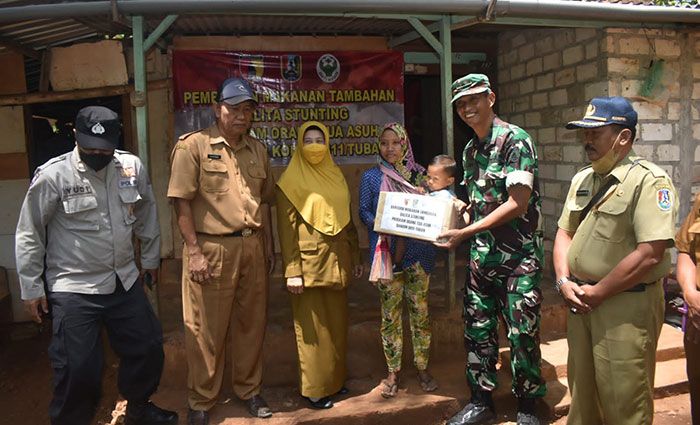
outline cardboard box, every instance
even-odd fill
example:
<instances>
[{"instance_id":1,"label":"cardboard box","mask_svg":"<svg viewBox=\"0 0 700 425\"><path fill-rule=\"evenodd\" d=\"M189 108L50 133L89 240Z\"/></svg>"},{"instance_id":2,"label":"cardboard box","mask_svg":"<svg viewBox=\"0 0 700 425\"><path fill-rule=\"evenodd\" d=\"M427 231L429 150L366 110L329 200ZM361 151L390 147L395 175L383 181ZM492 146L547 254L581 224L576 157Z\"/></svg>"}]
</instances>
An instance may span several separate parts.
<instances>
[{"instance_id":1,"label":"cardboard box","mask_svg":"<svg viewBox=\"0 0 700 425\"><path fill-rule=\"evenodd\" d=\"M376 232L435 242L440 234L449 229L456 227L457 215L454 204L451 200L423 195L397 192L380 192L374 228Z\"/></svg>"}]
</instances>

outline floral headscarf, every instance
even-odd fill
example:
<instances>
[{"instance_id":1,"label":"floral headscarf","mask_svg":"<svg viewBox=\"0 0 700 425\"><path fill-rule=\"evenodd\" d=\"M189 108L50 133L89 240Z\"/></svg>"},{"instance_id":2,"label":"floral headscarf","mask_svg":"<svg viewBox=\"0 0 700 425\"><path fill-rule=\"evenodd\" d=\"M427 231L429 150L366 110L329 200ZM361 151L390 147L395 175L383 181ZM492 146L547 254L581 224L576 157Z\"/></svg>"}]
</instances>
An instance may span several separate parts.
<instances>
[{"instance_id":1,"label":"floral headscarf","mask_svg":"<svg viewBox=\"0 0 700 425\"><path fill-rule=\"evenodd\" d=\"M396 174L411 185L417 187L424 186L426 182L425 168L415 162L409 138L405 129L400 123L394 122L385 125L380 132L380 136L387 130L391 130L397 135L402 146L402 153L400 159L393 165L386 161L383 157L379 157L380 168L385 167L394 170ZM385 180L388 175L385 170Z\"/></svg>"}]
</instances>

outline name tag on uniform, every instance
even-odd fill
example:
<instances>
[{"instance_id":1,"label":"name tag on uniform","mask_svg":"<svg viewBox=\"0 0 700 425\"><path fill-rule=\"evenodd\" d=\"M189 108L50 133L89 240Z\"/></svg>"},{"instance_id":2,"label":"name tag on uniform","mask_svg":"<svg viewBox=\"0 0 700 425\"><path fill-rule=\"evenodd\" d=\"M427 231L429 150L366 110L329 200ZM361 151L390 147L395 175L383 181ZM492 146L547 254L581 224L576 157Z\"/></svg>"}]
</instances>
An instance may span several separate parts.
<instances>
[{"instance_id":1,"label":"name tag on uniform","mask_svg":"<svg viewBox=\"0 0 700 425\"><path fill-rule=\"evenodd\" d=\"M580 189L576 191L576 196L586 196L590 195L590 190L586 189Z\"/></svg>"},{"instance_id":2,"label":"name tag on uniform","mask_svg":"<svg viewBox=\"0 0 700 425\"><path fill-rule=\"evenodd\" d=\"M133 187L137 186L137 183L135 178L129 178L125 179L119 179L119 186L120 188Z\"/></svg>"},{"instance_id":3,"label":"name tag on uniform","mask_svg":"<svg viewBox=\"0 0 700 425\"><path fill-rule=\"evenodd\" d=\"M217 154L208 154L207 157L209 159L221 159L221 155Z\"/></svg>"}]
</instances>

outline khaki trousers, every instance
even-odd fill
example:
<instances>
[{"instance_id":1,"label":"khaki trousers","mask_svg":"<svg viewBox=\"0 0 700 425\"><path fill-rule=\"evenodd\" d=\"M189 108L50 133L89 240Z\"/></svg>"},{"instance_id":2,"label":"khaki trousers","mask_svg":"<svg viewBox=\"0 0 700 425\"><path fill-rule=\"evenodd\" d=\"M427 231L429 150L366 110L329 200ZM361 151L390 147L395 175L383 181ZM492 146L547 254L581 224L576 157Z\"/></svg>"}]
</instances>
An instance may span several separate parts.
<instances>
[{"instance_id":1,"label":"khaki trousers","mask_svg":"<svg viewBox=\"0 0 700 425\"><path fill-rule=\"evenodd\" d=\"M567 336L569 348L568 363L568 380L572 401L567 421L567 425L640 425L651 424L653 420L653 388L655 368L655 353L663 320L664 306L663 286L658 282L647 286L645 292L623 292L605 301L589 314L579 315L568 313Z\"/></svg>"},{"instance_id":2,"label":"khaki trousers","mask_svg":"<svg viewBox=\"0 0 700 425\"><path fill-rule=\"evenodd\" d=\"M187 249L183 249L183 314L185 329L185 344L188 367L188 406L195 410L208 410L215 404L222 385L225 363L225 355L229 353L232 363L232 385L234 393L245 401L260 392L262 373L262 352L267 314L268 280L262 232L258 231L249 237L223 237L198 235L200 246L212 269L212 278L203 283L192 282L189 278Z\"/></svg>"}]
</instances>

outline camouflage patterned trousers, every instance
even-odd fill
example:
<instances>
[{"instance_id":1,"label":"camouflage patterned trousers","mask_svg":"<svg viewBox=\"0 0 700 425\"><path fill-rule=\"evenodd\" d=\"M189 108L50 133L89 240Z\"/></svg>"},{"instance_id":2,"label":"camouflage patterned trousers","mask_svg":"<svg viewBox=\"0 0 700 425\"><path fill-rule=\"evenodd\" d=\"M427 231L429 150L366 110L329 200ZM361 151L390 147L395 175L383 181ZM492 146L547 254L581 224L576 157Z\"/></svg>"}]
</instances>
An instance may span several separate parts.
<instances>
[{"instance_id":1,"label":"camouflage patterned trousers","mask_svg":"<svg viewBox=\"0 0 700 425\"><path fill-rule=\"evenodd\" d=\"M477 268L473 261L470 276L465 284L464 312L465 324L465 345L467 352L467 377L471 388L486 391L493 391L497 385L496 365L498 360L498 318L501 314L506 324L511 353L512 391L516 397L530 398L543 396L546 392L546 385L541 376L541 355L539 345L540 309L542 294L539 288L541 272L523 276L506 276L491 268Z\"/></svg>"},{"instance_id":2,"label":"camouflage patterned trousers","mask_svg":"<svg viewBox=\"0 0 700 425\"><path fill-rule=\"evenodd\" d=\"M404 271L390 282L378 283L378 288L380 293L382 321L381 326L381 336L383 348L389 372L398 372L401 368L403 337L402 322L403 302L404 298L408 306L415 366L419 371L427 368L431 335L428 310L428 299L429 275L425 273L420 264L417 263Z\"/></svg>"}]
</instances>

